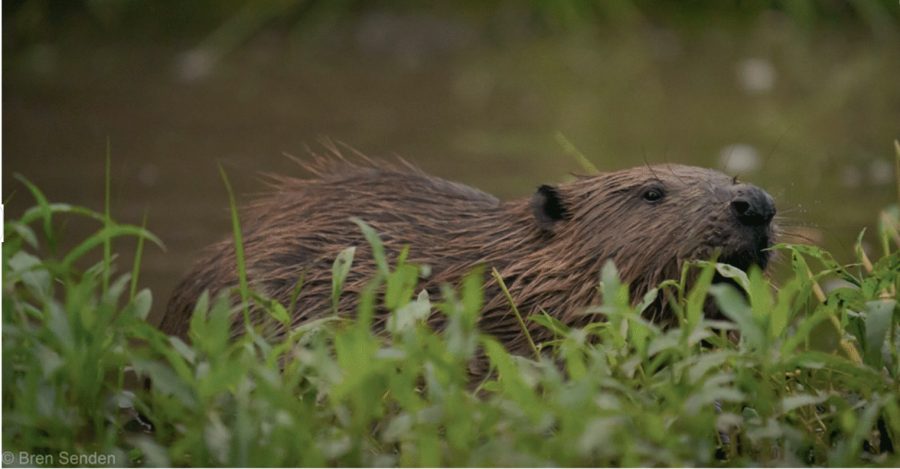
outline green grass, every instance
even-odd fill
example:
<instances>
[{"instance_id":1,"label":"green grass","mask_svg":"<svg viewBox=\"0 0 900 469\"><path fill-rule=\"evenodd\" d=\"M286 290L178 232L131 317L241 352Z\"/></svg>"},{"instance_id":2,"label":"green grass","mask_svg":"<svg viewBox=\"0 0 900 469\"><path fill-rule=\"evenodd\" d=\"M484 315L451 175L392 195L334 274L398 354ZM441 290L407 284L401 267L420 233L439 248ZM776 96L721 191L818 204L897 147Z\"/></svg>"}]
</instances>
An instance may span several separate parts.
<instances>
[{"instance_id":1,"label":"green grass","mask_svg":"<svg viewBox=\"0 0 900 469\"><path fill-rule=\"evenodd\" d=\"M143 242L162 243L144 228L116 223L105 213L48 201L35 186L21 179L38 203L18 220L7 220L3 253L3 450L59 458L63 454L109 454L119 465L254 466L470 466L687 466L830 465L897 466L900 460L892 450L900 441L900 312L896 301L900 278L900 209L894 205L883 212L878 229L869 235L879 254L865 253L859 242L854 265L839 265L830 254L814 246L777 245L794 276L776 286L758 271L744 272L712 263L696 262L698 282L688 290L683 279L665 283L634 305L611 264L598 275L606 320L575 330L557 322L551 312L526 318L556 332L553 342L534 344L539 356L516 357L476 328L486 272L474 272L456 289L446 285L438 302L414 289L423 269L405 262L405 252L391 265L376 232L358 220L377 257L378 273L362 296L355 319L328 317L297 327L282 341L269 341L251 327L240 339L230 340L231 323L253 300L270 312L271 321L287 322L290 305L281 305L240 288L245 304L229 305L224 297L200 299L190 325L190 344L165 335L145 321L154 301L150 291L135 288ZM60 216L82 216L96 220L100 229L67 253L56 252ZM640 318L641 309L659 295L672 303L678 326L665 330ZM113 239L134 237L141 247L126 275L115 268L126 261L106 251ZM333 299L336 304L355 255L349 248L334 261ZM392 311L384 335L372 334L373 311L380 302ZM711 296L730 321L713 321L702 316L703 302ZM469 378L472 359L485 360L492 371L487 377ZM435 332L424 323L429 314L446 315L445 329ZM746 291L710 283L716 269ZM102 248L102 261L85 267L87 254ZM820 285L837 277L843 285L826 293Z\"/></svg>"}]
</instances>

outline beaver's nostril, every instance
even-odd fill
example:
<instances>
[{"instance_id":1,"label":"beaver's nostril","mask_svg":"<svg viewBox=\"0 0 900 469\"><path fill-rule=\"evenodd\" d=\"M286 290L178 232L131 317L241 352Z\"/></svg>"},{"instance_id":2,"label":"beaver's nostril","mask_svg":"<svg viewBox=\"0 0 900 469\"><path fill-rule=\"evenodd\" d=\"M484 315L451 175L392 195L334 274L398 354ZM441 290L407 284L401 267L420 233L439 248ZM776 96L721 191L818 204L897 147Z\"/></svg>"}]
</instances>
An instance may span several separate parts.
<instances>
[{"instance_id":1,"label":"beaver's nostril","mask_svg":"<svg viewBox=\"0 0 900 469\"><path fill-rule=\"evenodd\" d=\"M744 187L737 191L737 197L733 199L730 205L733 212L741 223L748 226L758 226L767 225L774 218L775 212L774 204L770 196L760 189L753 187L748 188Z\"/></svg>"},{"instance_id":2,"label":"beaver's nostril","mask_svg":"<svg viewBox=\"0 0 900 469\"><path fill-rule=\"evenodd\" d=\"M731 205L736 214L740 216L746 214L750 208L750 204L747 200L739 199L731 202Z\"/></svg>"}]
</instances>

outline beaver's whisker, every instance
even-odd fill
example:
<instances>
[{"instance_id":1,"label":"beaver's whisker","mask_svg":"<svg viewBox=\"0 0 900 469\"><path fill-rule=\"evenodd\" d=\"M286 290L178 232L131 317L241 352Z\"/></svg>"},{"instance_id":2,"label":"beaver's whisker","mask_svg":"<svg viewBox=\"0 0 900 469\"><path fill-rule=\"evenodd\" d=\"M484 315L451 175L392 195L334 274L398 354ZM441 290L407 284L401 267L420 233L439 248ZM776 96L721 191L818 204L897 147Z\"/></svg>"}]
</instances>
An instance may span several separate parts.
<instances>
[{"instance_id":1,"label":"beaver's whisker","mask_svg":"<svg viewBox=\"0 0 900 469\"><path fill-rule=\"evenodd\" d=\"M782 242L791 243L796 243L796 241L802 241L808 244L817 244L818 241L808 236L800 234L794 233L780 233L779 238Z\"/></svg>"}]
</instances>

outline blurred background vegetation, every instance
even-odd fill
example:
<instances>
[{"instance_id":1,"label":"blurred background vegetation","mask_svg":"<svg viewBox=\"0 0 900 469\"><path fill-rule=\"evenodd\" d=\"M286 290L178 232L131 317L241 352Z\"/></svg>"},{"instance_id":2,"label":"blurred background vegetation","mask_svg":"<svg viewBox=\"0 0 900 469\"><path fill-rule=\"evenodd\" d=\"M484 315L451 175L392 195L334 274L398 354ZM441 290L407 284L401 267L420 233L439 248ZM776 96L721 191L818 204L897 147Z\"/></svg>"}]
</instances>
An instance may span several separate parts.
<instances>
[{"instance_id":1,"label":"blurred background vegetation","mask_svg":"<svg viewBox=\"0 0 900 469\"><path fill-rule=\"evenodd\" d=\"M196 0L12 0L3 2L3 197L11 216L32 202L11 179L14 173L24 173L54 199L99 208L103 199L104 154L109 139L113 164L113 214L124 222L138 222L147 211L150 228L166 242L168 251L146 253L144 278L155 293L165 297L201 247L228 233L227 201L214 165L223 162L244 195L261 192L258 172L299 173L282 152L302 156L323 137L344 141L372 156L402 155L435 175L462 181L506 198L527 195L537 184L561 180L580 167L561 142L569 141L603 171L664 161L715 167L767 188L777 198L784 222L803 238L847 254L859 230L876 218L878 209L894 200L891 142L900 135L900 16L896 0L725 0L713 1L637 0L479 1L435 2L336 0ZM88 229L73 222L71 232Z\"/></svg>"}]
</instances>

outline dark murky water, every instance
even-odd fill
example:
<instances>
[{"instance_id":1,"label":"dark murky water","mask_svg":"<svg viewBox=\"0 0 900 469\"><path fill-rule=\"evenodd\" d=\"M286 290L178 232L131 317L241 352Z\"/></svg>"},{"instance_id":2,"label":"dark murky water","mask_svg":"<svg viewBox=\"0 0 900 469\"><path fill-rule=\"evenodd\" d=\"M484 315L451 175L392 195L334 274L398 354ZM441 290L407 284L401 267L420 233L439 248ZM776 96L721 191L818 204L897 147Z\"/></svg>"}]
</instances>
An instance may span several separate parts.
<instances>
[{"instance_id":1,"label":"dark murky water","mask_svg":"<svg viewBox=\"0 0 900 469\"><path fill-rule=\"evenodd\" d=\"M402 155L433 174L464 182L504 197L527 196L537 184L562 180L579 167L554 138L560 131L601 169L615 169L653 162L677 162L726 169L771 191L790 224L805 226L804 235L832 249L845 261L859 229L873 225L879 209L894 200L892 139L900 137L900 48L846 32L801 36L776 22L745 31L707 31L690 34L653 30L507 41L486 39L462 25L438 19L376 15L308 45L280 36L262 36L218 60L176 45L73 42L35 46L3 57L3 178L8 217L16 216L32 201L11 176L21 172L45 190L51 199L102 209L105 145L110 138L113 163L113 214L121 221L138 223L147 210L150 228L164 240L168 250L147 249L142 279L156 293L156 311L200 248L228 233L227 199L215 165L222 162L243 200L264 189L257 172L299 173L282 152L301 156L323 136L344 141L373 156ZM129 268L132 245L120 241L120 271ZM81 234L94 227L73 223L68 231Z\"/></svg>"}]
</instances>

